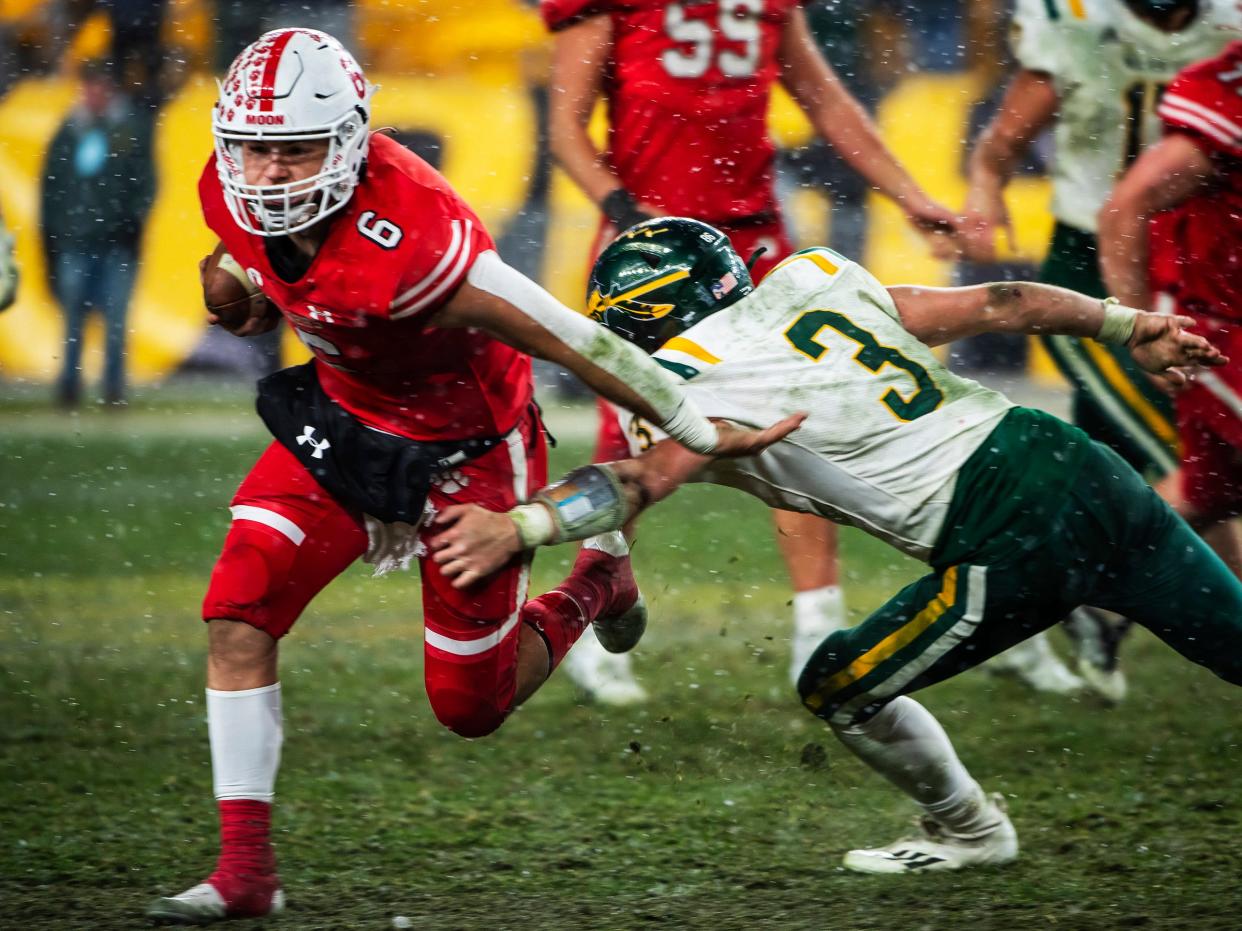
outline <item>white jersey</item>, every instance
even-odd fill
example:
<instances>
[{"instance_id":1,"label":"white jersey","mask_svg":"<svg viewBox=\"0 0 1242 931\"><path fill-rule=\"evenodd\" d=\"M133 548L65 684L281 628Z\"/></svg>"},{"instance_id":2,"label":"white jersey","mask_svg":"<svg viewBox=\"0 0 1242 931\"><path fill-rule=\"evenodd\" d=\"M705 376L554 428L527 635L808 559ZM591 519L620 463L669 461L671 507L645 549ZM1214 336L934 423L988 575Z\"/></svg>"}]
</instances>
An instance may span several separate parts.
<instances>
[{"instance_id":1,"label":"white jersey","mask_svg":"<svg viewBox=\"0 0 1242 931\"><path fill-rule=\"evenodd\" d=\"M793 412L806 411L810 416L797 433L754 458L717 461L695 479L742 489L776 508L808 512L861 528L919 559L928 559L942 527L960 468L1013 405L1002 395L949 372L926 346L903 328L889 292L863 268L825 248L798 253L769 274L753 293L668 341L653 357L686 381L685 389L706 416L723 417L746 425L767 425ZM649 425L621 411L622 422L635 454L661 435Z\"/></svg>"},{"instance_id":2,"label":"white jersey","mask_svg":"<svg viewBox=\"0 0 1242 931\"><path fill-rule=\"evenodd\" d=\"M1199 12L1186 28L1173 34L1162 31L1136 17L1121 0L1018 0L1011 31L1014 54L1023 68L1051 74L1060 100L1055 136L1052 212L1060 222L1095 233L1098 213L1116 181L1144 147L1160 138L1161 126L1155 111L1165 87L1184 66L1217 55L1237 33L1241 18L1235 0L1201 0Z\"/></svg>"}]
</instances>

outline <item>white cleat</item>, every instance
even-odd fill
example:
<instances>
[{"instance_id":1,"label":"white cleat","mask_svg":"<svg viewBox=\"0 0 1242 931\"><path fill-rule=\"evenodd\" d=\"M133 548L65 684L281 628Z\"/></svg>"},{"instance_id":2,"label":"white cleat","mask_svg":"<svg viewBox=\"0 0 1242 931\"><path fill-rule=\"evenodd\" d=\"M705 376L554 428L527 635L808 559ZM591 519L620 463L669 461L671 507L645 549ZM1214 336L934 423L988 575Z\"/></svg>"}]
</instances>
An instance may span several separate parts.
<instances>
[{"instance_id":1,"label":"white cleat","mask_svg":"<svg viewBox=\"0 0 1242 931\"><path fill-rule=\"evenodd\" d=\"M218 890L209 883L201 883L176 896L159 898L148 907L145 917L157 923L204 925L226 920L233 917L263 917L259 914L231 915L223 898ZM272 895L266 915L273 915L283 911L285 903L283 889L277 889Z\"/></svg>"},{"instance_id":2,"label":"white cleat","mask_svg":"<svg viewBox=\"0 0 1242 931\"><path fill-rule=\"evenodd\" d=\"M1041 632L1028 640L1018 644L994 658L985 666L990 672L1013 676L1036 691L1054 694L1068 695L1081 691L1086 687L1086 682L1068 668L1052 649L1045 633Z\"/></svg>"},{"instance_id":3,"label":"white cleat","mask_svg":"<svg viewBox=\"0 0 1242 931\"><path fill-rule=\"evenodd\" d=\"M599 703L616 707L638 704L648 700L647 692L634 678L628 654L608 653L599 643L592 630L588 629L570 651L563 664L566 673L578 687Z\"/></svg>"},{"instance_id":4,"label":"white cleat","mask_svg":"<svg viewBox=\"0 0 1242 931\"><path fill-rule=\"evenodd\" d=\"M1082 606L1071 613L1061 624L1075 647L1077 670L1089 688L1110 703L1117 704L1125 699L1128 689L1125 673L1119 667L1119 645L1130 626L1130 621L1087 606Z\"/></svg>"},{"instance_id":5,"label":"white cleat","mask_svg":"<svg viewBox=\"0 0 1242 931\"><path fill-rule=\"evenodd\" d=\"M919 831L915 835L904 837L885 847L851 850L844 856L844 866L853 871L872 874L906 874L956 870L968 867L1002 865L1017 859L1018 847L1016 832L1006 813L1003 798L996 792L987 797L995 815L995 824L984 831L970 835L954 834L930 816L924 815L915 821Z\"/></svg>"}]
</instances>

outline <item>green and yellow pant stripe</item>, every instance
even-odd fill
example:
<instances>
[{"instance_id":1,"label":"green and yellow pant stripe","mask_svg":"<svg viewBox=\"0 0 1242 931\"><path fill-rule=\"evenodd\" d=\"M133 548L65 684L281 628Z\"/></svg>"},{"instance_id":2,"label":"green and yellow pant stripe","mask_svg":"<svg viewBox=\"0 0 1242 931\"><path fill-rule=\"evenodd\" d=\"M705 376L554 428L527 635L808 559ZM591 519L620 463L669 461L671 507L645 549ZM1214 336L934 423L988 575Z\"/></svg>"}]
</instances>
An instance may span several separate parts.
<instances>
[{"instance_id":1,"label":"green and yellow pant stripe","mask_svg":"<svg viewBox=\"0 0 1242 931\"><path fill-rule=\"evenodd\" d=\"M953 559L936 564L928 574L906 586L857 627L830 633L811 657L798 680L799 696L810 711L838 729L865 721L895 697L930 686L981 663L1058 622L1076 606L1087 604L1117 612L1145 627L1179 653L1233 683L1242 685L1242 583L1189 526L1113 451L1062 425L1060 458L1071 463L1076 444L1087 442L1065 488L1051 501L1044 492L1053 482L987 484L987 469L1026 469L1021 441L1034 435L1056 447L1056 432L1031 430L1031 421L1057 426L1051 416L1015 409L963 469L950 513L955 516ZM988 514L1007 507L1010 517L1002 529L988 523ZM984 496L979 508L963 508L962 501Z\"/></svg>"},{"instance_id":2,"label":"green and yellow pant stripe","mask_svg":"<svg viewBox=\"0 0 1242 931\"><path fill-rule=\"evenodd\" d=\"M804 705L816 715L840 727L868 717L893 698L909 690L946 677L937 673L938 664L952 651L972 636L983 618L987 593L987 567L962 565L935 572L907 586L857 628L835 632L821 646L805 669L798 686Z\"/></svg>"}]
</instances>

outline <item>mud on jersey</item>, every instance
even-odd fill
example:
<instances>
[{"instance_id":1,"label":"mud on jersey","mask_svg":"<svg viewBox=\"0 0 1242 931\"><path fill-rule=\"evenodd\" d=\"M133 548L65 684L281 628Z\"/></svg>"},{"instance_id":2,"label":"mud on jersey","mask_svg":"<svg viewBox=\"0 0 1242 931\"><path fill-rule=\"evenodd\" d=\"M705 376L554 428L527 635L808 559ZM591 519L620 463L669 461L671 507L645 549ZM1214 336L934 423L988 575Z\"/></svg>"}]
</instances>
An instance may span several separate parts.
<instances>
[{"instance_id":1,"label":"mud on jersey","mask_svg":"<svg viewBox=\"0 0 1242 931\"><path fill-rule=\"evenodd\" d=\"M365 172L348 205L330 218L331 230L305 275L289 283L274 272L262 238L243 231L225 207L213 157L200 178L199 190L205 221L283 315L315 357L319 378L326 394L367 425L416 439L439 440L503 434L513 427L531 399L530 358L476 330L432 328L426 320L455 294L478 255L495 247L483 225L442 176L414 154L386 136L373 133Z\"/></svg>"},{"instance_id":2,"label":"mud on jersey","mask_svg":"<svg viewBox=\"0 0 1242 931\"><path fill-rule=\"evenodd\" d=\"M1155 110L1167 84L1186 65L1216 55L1236 33L1242 20L1234 0L1201 0L1199 12L1186 28L1176 33L1165 33L1135 16L1121 0L1018 0L1011 29L1012 50L1023 68L1052 75L1060 101L1055 132L1052 213L1064 223L1095 233L1098 213L1115 182L1144 147L1159 138L1160 126Z\"/></svg>"},{"instance_id":3,"label":"mud on jersey","mask_svg":"<svg viewBox=\"0 0 1242 931\"><path fill-rule=\"evenodd\" d=\"M935 545L953 495L957 472L1012 406L1002 395L947 371L927 346L905 330L888 291L860 266L825 248L798 252L766 277L752 294L667 342L655 355L656 360L687 381L686 390L705 414L753 425L767 424L798 410L810 415L798 432L755 458L717 461L696 480L738 487L775 507L811 512L866 531L925 561ZM640 447L659 434L626 415L633 447Z\"/></svg>"},{"instance_id":4,"label":"mud on jersey","mask_svg":"<svg viewBox=\"0 0 1242 931\"><path fill-rule=\"evenodd\" d=\"M613 50L604 85L609 117L608 163L632 194L673 214L690 216L726 226L731 218L777 213L773 183L774 148L766 126L772 85L779 75L778 48L791 11L801 0L541 0L541 12L550 30L557 31L593 15L609 15L612 21Z\"/></svg>"}]
</instances>

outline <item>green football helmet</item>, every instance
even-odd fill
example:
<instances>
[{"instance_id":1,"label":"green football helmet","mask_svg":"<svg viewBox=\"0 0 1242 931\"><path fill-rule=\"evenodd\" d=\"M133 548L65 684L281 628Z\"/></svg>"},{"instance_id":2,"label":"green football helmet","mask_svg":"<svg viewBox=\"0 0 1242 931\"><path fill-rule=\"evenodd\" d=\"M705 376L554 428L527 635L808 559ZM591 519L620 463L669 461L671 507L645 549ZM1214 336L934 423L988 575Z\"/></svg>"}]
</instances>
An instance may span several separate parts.
<instances>
[{"instance_id":1,"label":"green football helmet","mask_svg":"<svg viewBox=\"0 0 1242 931\"><path fill-rule=\"evenodd\" d=\"M589 284L588 315L649 354L673 337L752 292L754 287L746 266L724 233L705 223L684 217L659 217L631 226L604 249L593 267Z\"/></svg>"}]
</instances>

